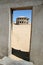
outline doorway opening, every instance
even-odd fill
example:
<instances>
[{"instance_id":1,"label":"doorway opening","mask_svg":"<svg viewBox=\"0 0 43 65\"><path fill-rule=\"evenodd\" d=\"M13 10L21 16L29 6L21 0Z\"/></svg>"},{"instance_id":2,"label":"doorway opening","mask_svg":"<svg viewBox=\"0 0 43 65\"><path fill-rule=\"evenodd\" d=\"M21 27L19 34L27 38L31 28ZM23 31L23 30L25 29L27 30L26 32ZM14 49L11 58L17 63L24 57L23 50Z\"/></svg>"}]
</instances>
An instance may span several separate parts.
<instances>
[{"instance_id":1,"label":"doorway opening","mask_svg":"<svg viewBox=\"0 0 43 65\"><path fill-rule=\"evenodd\" d=\"M32 25L31 27L32 23L32 7L28 8L29 7L23 7L25 8L20 7L22 8L11 8L11 57L16 60L19 60L24 59L22 60L30 61L30 49L31 41L30 43L31 39L31 29Z\"/></svg>"}]
</instances>

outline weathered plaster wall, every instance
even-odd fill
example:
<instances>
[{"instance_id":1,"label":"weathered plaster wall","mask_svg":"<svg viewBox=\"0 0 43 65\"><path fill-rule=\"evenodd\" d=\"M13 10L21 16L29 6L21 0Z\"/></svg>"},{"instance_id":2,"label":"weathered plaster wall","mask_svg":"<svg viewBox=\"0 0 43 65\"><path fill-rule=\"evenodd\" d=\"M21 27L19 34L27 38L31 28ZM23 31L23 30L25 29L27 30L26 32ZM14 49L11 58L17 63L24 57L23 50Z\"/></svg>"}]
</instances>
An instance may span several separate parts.
<instances>
[{"instance_id":1,"label":"weathered plaster wall","mask_svg":"<svg viewBox=\"0 0 43 65\"><path fill-rule=\"evenodd\" d=\"M34 65L43 65L43 5L41 5L33 7L33 17L32 30L32 35L31 48L31 54L30 55L31 61L34 61L32 62L36 64Z\"/></svg>"},{"instance_id":2,"label":"weathered plaster wall","mask_svg":"<svg viewBox=\"0 0 43 65\"><path fill-rule=\"evenodd\" d=\"M11 48L16 49L14 50L19 50L25 52L30 52L30 37L31 27L31 23L28 24L24 25L26 24L22 25L17 25L13 24L13 27L11 31ZM14 57L11 53L10 56L10 58L17 60L18 60L18 56L17 58L14 54ZM21 59L20 57L19 60ZM28 57L29 57L29 56L28 55Z\"/></svg>"},{"instance_id":3,"label":"weathered plaster wall","mask_svg":"<svg viewBox=\"0 0 43 65\"><path fill-rule=\"evenodd\" d=\"M32 22L34 22L32 23L32 41L31 41L31 57L30 57L32 62L33 61L35 63L35 65L43 65L43 5L40 5L43 4L43 1L42 0L33 0L33 1L30 1L30 0L21 0L20 2L19 0L14 0L14 2L10 3L8 0L0 2L0 58L6 55L7 56L8 55L8 44L11 45L8 43L8 38L9 36L8 35L9 35L9 10L12 7L16 8L16 7L27 7L27 6L33 6L33 21ZM3 3L3 2L5 2ZM5 4L4 4L5 3Z\"/></svg>"},{"instance_id":4,"label":"weathered plaster wall","mask_svg":"<svg viewBox=\"0 0 43 65\"><path fill-rule=\"evenodd\" d=\"M0 58L1 58L6 55L8 55L8 36L9 24L9 20L7 19L9 19L8 15L9 17L8 8L4 7L0 7Z\"/></svg>"},{"instance_id":5,"label":"weathered plaster wall","mask_svg":"<svg viewBox=\"0 0 43 65\"><path fill-rule=\"evenodd\" d=\"M13 27L11 37L11 47L15 49L20 50L25 52L29 52L30 46L30 36L31 28L31 24L26 24L28 25L13 25Z\"/></svg>"}]
</instances>

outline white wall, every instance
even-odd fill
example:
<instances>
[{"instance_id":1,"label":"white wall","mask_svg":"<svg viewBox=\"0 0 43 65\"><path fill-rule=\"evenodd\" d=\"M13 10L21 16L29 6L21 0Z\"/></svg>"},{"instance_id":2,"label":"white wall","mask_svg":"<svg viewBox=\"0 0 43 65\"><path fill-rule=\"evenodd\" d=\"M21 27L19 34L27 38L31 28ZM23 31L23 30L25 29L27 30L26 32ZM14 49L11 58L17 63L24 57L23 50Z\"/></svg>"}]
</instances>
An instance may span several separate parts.
<instances>
[{"instance_id":1,"label":"white wall","mask_svg":"<svg viewBox=\"0 0 43 65\"><path fill-rule=\"evenodd\" d=\"M0 58L1 58L6 55L8 55L8 34L9 32L8 33L9 29L9 19L8 15L9 17L8 8L4 7L0 7Z\"/></svg>"},{"instance_id":2,"label":"white wall","mask_svg":"<svg viewBox=\"0 0 43 65\"><path fill-rule=\"evenodd\" d=\"M11 37L11 47L15 49L20 50L25 52L29 52L30 50L29 51L30 47L30 36L31 28L31 24L26 24L28 25L13 25L13 27Z\"/></svg>"},{"instance_id":3,"label":"white wall","mask_svg":"<svg viewBox=\"0 0 43 65\"><path fill-rule=\"evenodd\" d=\"M35 62L35 65L43 65L43 5L38 5L40 6L34 6L33 9L33 17L32 30L32 35L31 48L31 55L30 53L31 62L32 60L34 64Z\"/></svg>"},{"instance_id":4,"label":"white wall","mask_svg":"<svg viewBox=\"0 0 43 65\"><path fill-rule=\"evenodd\" d=\"M17 25L13 24L13 27L11 31L11 48L16 49L14 50L19 50L25 52L30 52L30 37L31 27L31 23L28 24L24 25L26 24L22 25ZM21 60L21 58L19 58L14 55L10 54L9 57L15 60ZM29 56L28 55L28 57L29 57Z\"/></svg>"}]
</instances>

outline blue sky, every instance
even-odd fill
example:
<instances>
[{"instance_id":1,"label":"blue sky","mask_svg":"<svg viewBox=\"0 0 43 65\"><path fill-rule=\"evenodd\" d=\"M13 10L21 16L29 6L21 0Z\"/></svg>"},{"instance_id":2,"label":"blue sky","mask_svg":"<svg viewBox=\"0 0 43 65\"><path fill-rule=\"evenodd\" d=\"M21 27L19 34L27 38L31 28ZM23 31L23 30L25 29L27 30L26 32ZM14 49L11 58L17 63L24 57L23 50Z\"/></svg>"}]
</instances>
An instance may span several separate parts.
<instances>
[{"instance_id":1,"label":"blue sky","mask_svg":"<svg viewBox=\"0 0 43 65\"><path fill-rule=\"evenodd\" d=\"M13 22L16 22L16 18L20 16L24 16L30 18L30 22L31 22L31 18L32 10L14 10L13 13Z\"/></svg>"}]
</instances>

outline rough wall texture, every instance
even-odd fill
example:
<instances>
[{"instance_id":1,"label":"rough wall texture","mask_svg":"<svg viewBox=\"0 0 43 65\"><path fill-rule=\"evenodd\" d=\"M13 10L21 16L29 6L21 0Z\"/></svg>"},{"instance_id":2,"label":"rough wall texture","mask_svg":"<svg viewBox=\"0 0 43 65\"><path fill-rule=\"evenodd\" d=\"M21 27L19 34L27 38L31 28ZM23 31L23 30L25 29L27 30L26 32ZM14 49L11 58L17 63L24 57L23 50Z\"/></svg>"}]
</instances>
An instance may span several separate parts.
<instances>
[{"instance_id":1,"label":"rough wall texture","mask_svg":"<svg viewBox=\"0 0 43 65\"><path fill-rule=\"evenodd\" d=\"M1 58L6 55L8 55L8 47L7 49L8 45L8 31L9 24L8 20L9 22L8 17L8 9L5 8L7 7L0 7L0 58Z\"/></svg>"},{"instance_id":2,"label":"rough wall texture","mask_svg":"<svg viewBox=\"0 0 43 65\"><path fill-rule=\"evenodd\" d=\"M27 7L27 6L33 6L32 41L31 41L32 43L31 43L31 57L30 58L31 58L31 61L33 61L35 63L35 65L43 65L43 5L40 4L43 4L43 1L42 0L32 0L32 1L26 0L26 1L24 0L19 1L19 0L14 0L14 2L11 3L6 0L6 1L3 1L1 0L1 2L0 2L0 58L6 55L8 55L8 34L9 34L9 31L8 30L9 30L9 9L12 7L16 8L16 7ZM5 2L3 3L3 2ZM21 1L22 1L22 2ZM5 3L5 4L4 4ZM40 5L40 6L39 5ZM10 44L9 45L10 45Z\"/></svg>"},{"instance_id":3,"label":"rough wall texture","mask_svg":"<svg viewBox=\"0 0 43 65\"><path fill-rule=\"evenodd\" d=\"M41 5L33 7L33 17L32 30L32 35L31 48L31 56L30 54L31 61L34 61L32 62L36 64L34 65L42 65L43 63L43 5Z\"/></svg>"}]
</instances>

